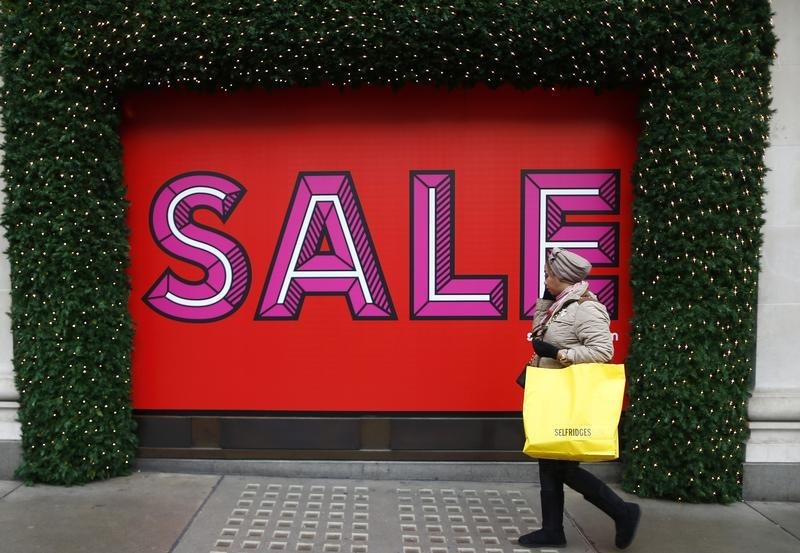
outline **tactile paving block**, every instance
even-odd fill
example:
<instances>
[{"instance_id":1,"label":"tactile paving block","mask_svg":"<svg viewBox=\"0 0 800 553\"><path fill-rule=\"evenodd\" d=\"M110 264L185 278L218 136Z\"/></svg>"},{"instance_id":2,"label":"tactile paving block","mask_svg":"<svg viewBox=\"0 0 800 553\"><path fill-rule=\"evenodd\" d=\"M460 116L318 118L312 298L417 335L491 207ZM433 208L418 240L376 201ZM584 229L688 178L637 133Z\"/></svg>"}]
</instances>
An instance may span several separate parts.
<instances>
[{"instance_id":1,"label":"tactile paving block","mask_svg":"<svg viewBox=\"0 0 800 553\"><path fill-rule=\"evenodd\" d=\"M254 552L375 553L519 553L532 551L516 544L519 536L539 527L539 489L532 485L438 482L434 483L311 479L304 480L234 477L228 476L222 480L175 548L173 553L250 553ZM573 551L586 551L586 543L572 526L566 529Z\"/></svg>"},{"instance_id":2,"label":"tactile paving block","mask_svg":"<svg viewBox=\"0 0 800 553\"><path fill-rule=\"evenodd\" d=\"M343 484L321 483L251 482L245 484L209 553L226 552L279 551L318 551L330 553L368 553L369 531L369 488L363 485L348 483Z\"/></svg>"},{"instance_id":3,"label":"tactile paving block","mask_svg":"<svg viewBox=\"0 0 800 553\"><path fill-rule=\"evenodd\" d=\"M398 487L396 491L402 539L402 553L495 553L514 550L514 545L519 535L538 527L539 521L526 497L519 490L506 486L489 486L479 487L469 484L457 486L432 486Z\"/></svg>"}]
</instances>

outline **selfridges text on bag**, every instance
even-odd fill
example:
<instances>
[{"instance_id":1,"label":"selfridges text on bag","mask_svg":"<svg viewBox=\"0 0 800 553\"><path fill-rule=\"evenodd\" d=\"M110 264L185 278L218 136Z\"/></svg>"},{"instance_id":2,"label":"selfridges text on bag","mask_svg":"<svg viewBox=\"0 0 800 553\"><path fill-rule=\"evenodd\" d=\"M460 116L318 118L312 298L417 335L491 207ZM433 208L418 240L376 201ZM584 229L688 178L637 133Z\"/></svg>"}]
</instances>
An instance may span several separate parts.
<instances>
[{"instance_id":1,"label":"selfridges text on bag","mask_svg":"<svg viewBox=\"0 0 800 553\"><path fill-rule=\"evenodd\" d=\"M581 363L558 369L528 366L526 374L523 413L524 428L526 439L523 452L531 457L549 459L587 461L603 461L616 459L619 455L618 428L625 386L625 373L623 364Z\"/></svg>"}]
</instances>

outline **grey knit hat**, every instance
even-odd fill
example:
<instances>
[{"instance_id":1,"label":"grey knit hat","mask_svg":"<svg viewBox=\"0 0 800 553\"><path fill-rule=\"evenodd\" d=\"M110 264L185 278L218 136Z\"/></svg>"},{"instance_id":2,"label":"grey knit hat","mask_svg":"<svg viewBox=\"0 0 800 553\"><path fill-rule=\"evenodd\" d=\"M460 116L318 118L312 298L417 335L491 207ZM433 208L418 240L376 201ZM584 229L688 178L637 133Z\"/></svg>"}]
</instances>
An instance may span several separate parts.
<instances>
[{"instance_id":1,"label":"grey knit hat","mask_svg":"<svg viewBox=\"0 0 800 553\"><path fill-rule=\"evenodd\" d=\"M576 283L585 279L588 275L592 267L591 263L581 256L570 251L558 248L553 248L547 257L547 264L553 275L563 281L570 283Z\"/></svg>"}]
</instances>

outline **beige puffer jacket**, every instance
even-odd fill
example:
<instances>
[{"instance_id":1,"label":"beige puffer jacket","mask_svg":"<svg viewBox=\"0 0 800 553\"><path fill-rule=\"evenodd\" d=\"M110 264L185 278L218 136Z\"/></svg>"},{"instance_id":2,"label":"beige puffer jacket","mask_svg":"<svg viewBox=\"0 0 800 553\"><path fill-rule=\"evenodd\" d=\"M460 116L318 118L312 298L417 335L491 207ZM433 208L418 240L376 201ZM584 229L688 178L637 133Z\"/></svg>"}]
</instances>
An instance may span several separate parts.
<instances>
[{"instance_id":1,"label":"beige puffer jacket","mask_svg":"<svg viewBox=\"0 0 800 553\"><path fill-rule=\"evenodd\" d=\"M552 316L541 339L554 345L561 350L566 349L570 363L585 363L590 362L605 363L610 361L614 350L612 337L609 327L610 319L606 307L589 291L567 303ZM564 365L552 358L542 358L537 355L532 360L537 367L560 368ZM539 321L553 301L538 299L536 306L534 321Z\"/></svg>"}]
</instances>

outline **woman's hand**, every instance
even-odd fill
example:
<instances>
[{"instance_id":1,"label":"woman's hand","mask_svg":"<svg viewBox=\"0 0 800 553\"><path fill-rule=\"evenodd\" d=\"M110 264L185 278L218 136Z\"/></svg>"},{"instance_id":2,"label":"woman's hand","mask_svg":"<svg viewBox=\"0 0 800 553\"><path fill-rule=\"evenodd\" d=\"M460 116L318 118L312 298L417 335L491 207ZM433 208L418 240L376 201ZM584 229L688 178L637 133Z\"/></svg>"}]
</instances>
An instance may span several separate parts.
<instances>
[{"instance_id":1,"label":"woman's hand","mask_svg":"<svg viewBox=\"0 0 800 553\"><path fill-rule=\"evenodd\" d=\"M550 343L537 339L533 339L532 343L534 351L541 357L546 357L550 358L557 359L559 348Z\"/></svg>"}]
</instances>

